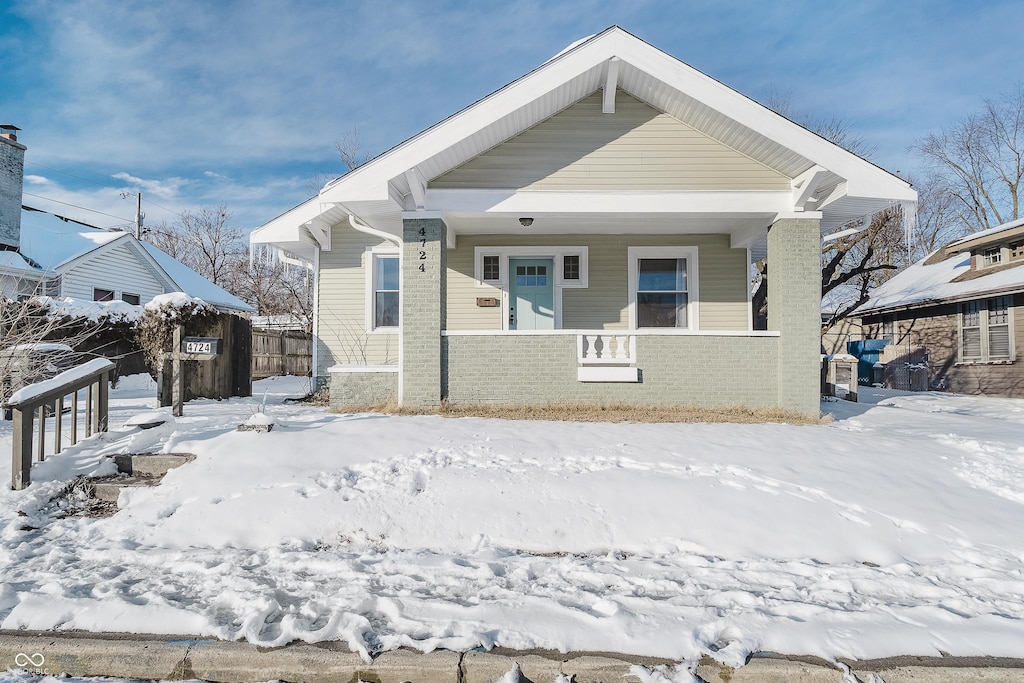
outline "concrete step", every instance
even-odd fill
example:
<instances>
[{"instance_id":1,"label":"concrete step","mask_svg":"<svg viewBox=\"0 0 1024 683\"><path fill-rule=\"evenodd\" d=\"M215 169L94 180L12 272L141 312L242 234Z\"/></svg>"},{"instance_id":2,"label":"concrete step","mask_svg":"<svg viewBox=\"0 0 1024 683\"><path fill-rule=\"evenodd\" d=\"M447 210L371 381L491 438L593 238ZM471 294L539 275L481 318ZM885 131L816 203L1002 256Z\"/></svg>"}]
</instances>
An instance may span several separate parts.
<instances>
[{"instance_id":1,"label":"concrete step","mask_svg":"<svg viewBox=\"0 0 1024 683\"><path fill-rule=\"evenodd\" d=\"M108 478L99 478L91 481L92 489L92 497L98 500L116 504L121 491L126 488L135 487L148 487L160 485L160 477L124 476Z\"/></svg>"},{"instance_id":2,"label":"concrete step","mask_svg":"<svg viewBox=\"0 0 1024 683\"><path fill-rule=\"evenodd\" d=\"M178 453L174 454L120 454L114 456L115 462L119 471L125 474L148 477L161 477L169 471L195 459L196 455L188 453Z\"/></svg>"}]
</instances>

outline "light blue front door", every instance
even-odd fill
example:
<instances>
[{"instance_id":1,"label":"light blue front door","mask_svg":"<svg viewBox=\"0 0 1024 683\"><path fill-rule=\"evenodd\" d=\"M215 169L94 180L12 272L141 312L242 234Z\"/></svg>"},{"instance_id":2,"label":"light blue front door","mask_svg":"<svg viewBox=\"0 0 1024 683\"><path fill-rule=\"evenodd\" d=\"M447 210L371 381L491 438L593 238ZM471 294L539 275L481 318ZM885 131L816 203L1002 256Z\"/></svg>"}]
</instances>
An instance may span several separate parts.
<instances>
[{"instance_id":1,"label":"light blue front door","mask_svg":"<svg viewBox=\"0 0 1024 683\"><path fill-rule=\"evenodd\" d=\"M509 330L537 330L554 329L553 286L553 259L534 259L513 258L509 260L510 285L509 294Z\"/></svg>"}]
</instances>

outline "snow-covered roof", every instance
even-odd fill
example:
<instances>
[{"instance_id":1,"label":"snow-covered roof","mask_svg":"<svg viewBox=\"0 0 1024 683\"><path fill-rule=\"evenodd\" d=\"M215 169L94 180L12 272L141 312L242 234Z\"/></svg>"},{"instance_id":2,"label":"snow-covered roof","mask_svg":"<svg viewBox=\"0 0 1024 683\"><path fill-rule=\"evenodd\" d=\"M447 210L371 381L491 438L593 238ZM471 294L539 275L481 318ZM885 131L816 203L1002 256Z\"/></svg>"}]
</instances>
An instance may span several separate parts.
<instances>
[{"instance_id":1,"label":"snow-covered roof","mask_svg":"<svg viewBox=\"0 0 1024 683\"><path fill-rule=\"evenodd\" d=\"M980 238L993 236L999 233L1021 227L1024 227L1024 218L1005 223L995 227L973 233L957 240L946 246L946 248L955 247L959 245L974 241Z\"/></svg>"},{"instance_id":2,"label":"snow-covered roof","mask_svg":"<svg viewBox=\"0 0 1024 683\"><path fill-rule=\"evenodd\" d=\"M958 281L959 277L968 272L971 266L971 254L965 251L956 252L941 260L937 260L938 252L947 251L950 247L1020 225L1023 221L1016 225L1006 224L998 230L993 229L975 233L942 248L928 257L914 264L876 289L869 300L857 312L861 314L875 313L891 309L917 307L939 303L959 301L986 295L994 295L1024 290L1024 262L1015 267L995 269L990 273Z\"/></svg>"},{"instance_id":3,"label":"snow-covered roof","mask_svg":"<svg viewBox=\"0 0 1024 683\"><path fill-rule=\"evenodd\" d=\"M251 306L186 266L151 244L144 242L141 244L178 287L180 291L192 297L198 298L220 308L245 312L254 312Z\"/></svg>"},{"instance_id":4,"label":"snow-covered roof","mask_svg":"<svg viewBox=\"0 0 1024 683\"><path fill-rule=\"evenodd\" d=\"M137 241L132 233L105 230L65 221L51 214L35 211L22 211L21 253L38 264L47 272L58 272L94 251L119 240L129 242L144 249L138 253L142 259L147 254L163 274L167 287L178 290L223 309L242 312L253 312L252 307L151 244ZM15 263L20 260L23 268L27 266L21 256L12 252L0 252L0 267L8 261Z\"/></svg>"},{"instance_id":5,"label":"snow-covered roof","mask_svg":"<svg viewBox=\"0 0 1024 683\"><path fill-rule=\"evenodd\" d=\"M7 271L14 272L20 275L21 273L32 274L37 274L41 272L39 268L34 268L20 253L12 251L5 250L0 252L0 271Z\"/></svg>"},{"instance_id":6,"label":"snow-covered roof","mask_svg":"<svg viewBox=\"0 0 1024 683\"><path fill-rule=\"evenodd\" d=\"M113 241L131 236L127 232L114 232L89 227L73 222L66 222L48 213L33 211L23 211L20 238L20 251L46 270L53 271L71 261Z\"/></svg>"}]
</instances>

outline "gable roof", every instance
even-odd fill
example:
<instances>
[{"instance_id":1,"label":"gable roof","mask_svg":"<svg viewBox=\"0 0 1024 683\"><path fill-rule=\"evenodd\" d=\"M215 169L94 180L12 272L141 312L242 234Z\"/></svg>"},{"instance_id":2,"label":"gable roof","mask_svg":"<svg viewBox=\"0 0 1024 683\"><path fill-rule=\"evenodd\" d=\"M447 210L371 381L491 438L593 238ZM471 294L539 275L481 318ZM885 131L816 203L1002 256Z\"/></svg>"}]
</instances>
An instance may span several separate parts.
<instances>
[{"instance_id":1,"label":"gable roof","mask_svg":"<svg viewBox=\"0 0 1024 683\"><path fill-rule=\"evenodd\" d=\"M397 235L402 210L417 209L407 171L427 182L538 124L609 84L794 180L819 166L825 172L815 193L824 228L841 225L879 210L895 201L916 202L916 194L908 183L785 118L614 25L570 47L527 74L398 145L322 188L320 193L253 232L252 241L272 243L304 256L329 244L328 228L354 214L369 226Z\"/></svg>"},{"instance_id":2,"label":"gable roof","mask_svg":"<svg viewBox=\"0 0 1024 683\"><path fill-rule=\"evenodd\" d=\"M183 264L150 243L142 242L141 246L166 274L175 285L175 291L181 291L193 297L197 297L219 308L243 312L254 312L253 307Z\"/></svg>"},{"instance_id":3,"label":"gable roof","mask_svg":"<svg viewBox=\"0 0 1024 683\"><path fill-rule=\"evenodd\" d=\"M919 307L1024 291L1024 261L1014 266L994 268L989 272L979 271L971 277L965 277L971 268L970 244L979 240L983 243L1001 232L1008 232L1024 225L1024 219L971 234L939 249L895 276L874 290L869 300L856 312L860 315L874 314L893 310Z\"/></svg>"},{"instance_id":4,"label":"gable roof","mask_svg":"<svg viewBox=\"0 0 1024 683\"><path fill-rule=\"evenodd\" d=\"M107 231L64 220L45 212L31 210L22 212L20 242L20 252L37 263L43 269L49 271L57 271L70 262L103 246L127 237L128 233Z\"/></svg>"},{"instance_id":5,"label":"gable roof","mask_svg":"<svg viewBox=\"0 0 1024 683\"><path fill-rule=\"evenodd\" d=\"M23 271L32 276L54 277L121 245L127 246L140 262L162 285L167 292L180 291L226 310L252 313L251 306L179 262L153 245L139 241L130 233L104 230L61 219L54 215L34 210L22 212L21 241L20 254L13 252L0 252L8 255L5 261L0 258L0 266L10 261L12 271L24 263ZM38 269L26 262L26 257L39 265Z\"/></svg>"}]
</instances>

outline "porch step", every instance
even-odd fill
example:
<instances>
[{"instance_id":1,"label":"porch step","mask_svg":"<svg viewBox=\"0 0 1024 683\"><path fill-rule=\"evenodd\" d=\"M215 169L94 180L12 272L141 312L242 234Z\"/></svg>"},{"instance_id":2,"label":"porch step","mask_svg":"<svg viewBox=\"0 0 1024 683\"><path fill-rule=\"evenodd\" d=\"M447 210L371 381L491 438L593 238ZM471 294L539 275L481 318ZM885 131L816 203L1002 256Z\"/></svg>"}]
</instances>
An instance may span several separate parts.
<instances>
[{"instance_id":1,"label":"porch step","mask_svg":"<svg viewBox=\"0 0 1024 683\"><path fill-rule=\"evenodd\" d=\"M120 493L124 488L139 487L148 487L157 486L160 482L160 477L152 477L121 476L117 477L96 479L91 482L92 487L91 492L93 498L103 502L117 504Z\"/></svg>"},{"instance_id":2,"label":"porch step","mask_svg":"<svg viewBox=\"0 0 1024 683\"><path fill-rule=\"evenodd\" d=\"M194 460L196 456L190 453L171 453L167 454L120 454L113 457L120 474L112 477L106 477L89 480L89 492L92 499L108 506L113 506L112 510L100 510L107 515L116 512L116 507L121 491L127 488L157 486L168 471Z\"/></svg>"},{"instance_id":3,"label":"porch step","mask_svg":"<svg viewBox=\"0 0 1024 683\"><path fill-rule=\"evenodd\" d=\"M180 466L195 459L196 455L188 453L178 453L176 454L123 454L115 455L114 459L119 472L140 477L151 477L162 478L169 470Z\"/></svg>"}]
</instances>

